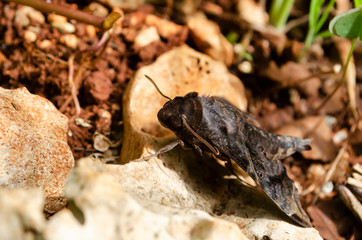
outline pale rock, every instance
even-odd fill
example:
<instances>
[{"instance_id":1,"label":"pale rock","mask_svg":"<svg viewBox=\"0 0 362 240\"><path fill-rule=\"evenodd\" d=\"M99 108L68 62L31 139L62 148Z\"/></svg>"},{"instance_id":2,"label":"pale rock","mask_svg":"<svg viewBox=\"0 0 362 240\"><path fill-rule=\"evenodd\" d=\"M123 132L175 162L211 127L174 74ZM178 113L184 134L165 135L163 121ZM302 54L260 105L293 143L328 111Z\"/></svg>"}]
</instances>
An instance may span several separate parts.
<instances>
[{"instance_id":1,"label":"pale rock","mask_svg":"<svg viewBox=\"0 0 362 240\"><path fill-rule=\"evenodd\" d=\"M89 10L93 15L103 17L107 17L108 13L109 13L107 8L100 4L95 2L93 2L88 5L87 10Z\"/></svg>"},{"instance_id":2,"label":"pale rock","mask_svg":"<svg viewBox=\"0 0 362 240\"><path fill-rule=\"evenodd\" d=\"M64 209L51 217L44 233L45 237L50 240L71 239L157 239L161 240L176 239L231 239L246 239L241 232L237 225L215 217L210 216L209 214L198 210L174 208L153 202L146 198L142 199L141 198L135 199L126 193L107 170L106 166L102 164L99 160L88 158L83 158L78 161L76 166L68 177L65 191L70 205L70 209ZM120 167L116 165L113 167Z\"/></svg>"},{"instance_id":3,"label":"pale rock","mask_svg":"<svg viewBox=\"0 0 362 240\"><path fill-rule=\"evenodd\" d=\"M320 160L326 162L333 160L336 155L337 150L335 145L333 143L333 134L330 127L328 126L327 121L328 118L323 116L311 116L303 119L297 120L287 124L282 127L276 131L277 134L294 136L302 138L309 138L313 139L312 143L310 144L312 149L308 151L301 152L304 158L316 160ZM304 135L308 132L308 136Z\"/></svg>"},{"instance_id":4,"label":"pale rock","mask_svg":"<svg viewBox=\"0 0 362 240\"><path fill-rule=\"evenodd\" d=\"M40 239L41 235L46 223L43 214L43 197L41 191L36 189L31 189L27 190L16 188L18 189L6 189L2 188L0 191L0 235L2 240L31 239Z\"/></svg>"},{"instance_id":5,"label":"pale rock","mask_svg":"<svg viewBox=\"0 0 362 240\"><path fill-rule=\"evenodd\" d=\"M139 7L145 3L145 0L100 0L100 2L101 2L112 7L113 8L115 7L123 9L135 9Z\"/></svg>"},{"instance_id":6,"label":"pale rock","mask_svg":"<svg viewBox=\"0 0 362 240\"><path fill-rule=\"evenodd\" d=\"M51 25L52 26L56 28L62 32L65 33L74 33L76 29L74 25L72 23L66 22L52 22Z\"/></svg>"},{"instance_id":7,"label":"pale rock","mask_svg":"<svg viewBox=\"0 0 362 240\"><path fill-rule=\"evenodd\" d=\"M50 13L49 15L48 13L47 20L51 23L63 23L67 22L67 17L61 15Z\"/></svg>"},{"instance_id":8,"label":"pale rock","mask_svg":"<svg viewBox=\"0 0 362 240\"><path fill-rule=\"evenodd\" d=\"M66 46L74 49L77 48L78 44L78 40L79 41L76 35L72 34L63 34L62 36L61 34L59 41L60 39L60 42L66 45Z\"/></svg>"},{"instance_id":9,"label":"pale rock","mask_svg":"<svg viewBox=\"0 0 362 240\"><path fill-rule=\"evenodd\" d=\"M223 97L242 110L246 109L246 99L244 93L244 88L240 80L228 72L225 65L193 50L186 46L173 49L159 57L154 64L140 68L129 84L124 95L123 104L123 112L125 131L121 157L122 165L105 165L106 169L130 196L135 199L143 206L153 210L155 214L163 215L163 211L158 206L160 205L184 212L200 212L212 214L237 225L248 239L261 239L269 237L273 239L321 239L317 231L312 228L303 228L296 225L262 192L249 186L242 185L238 179L230 178L231 172L210 156L206 155L202 158L198 156L192 151L188 151L178 147L171 151L160 155L147 161L143 161L141 157L155 152L170 142L176 140L175 135L169 130L161 126L157 119L157 113L167 100L161 96L144 76L145 74L151 77L163 93L171 98L184 95L192 91L196 91L203 95ZM197 239L203 239L205 232L214 232L207 228L211 223L197 224L194 229L205 229L193 235ZM196 223L194 219L181 214L177 216L183 222ZM214 237L214 239L231 239L231 237ZM183 239L185 231L180 233L179 239ZM160 225L156 221L155 226ZM179 232L183 227L179 226Z\"/></svg>"},{"instance_id":10,"label":"pale rock","mask_svg":"<svg viewBox=\"0 0 362 240\"><path fill-rule=\"evenodd\" d=\"M90 38L94 38L95 37L97 33L97 29L92 25L86 25L86 31L88 35Z\"/></svg>"},{"instance_id":11,"label":"pale rock","mask_svg":"<svg viewBox=\"0 0 362 240\"><path fill-rule=\"evenodd\" d=\"M51 43L53 42L47 39L45 39L41 41L39 45L40 48L42 49L46 49L52 46L53 44Z\"/></svg>"},{"instance_id":12,"label":"pale rock","mask_svg":"<svg viewBox=\"0 0 362 240\"><path fill-rule=\"evenodd\" d=\"M219 26L214 22L204 18L198 17L192 17L187 20L187 25L190 30L191 36L197 47L203 52L210 56L216 60L223 62L227 65L229 65L233 62L234 56L233 47L231 43L224 37L220 30Z\"/></svg>"},{"instance_id":13,"label":"pale rock","mask_svg":"<svg viewBox=\"0 0 362 240\"><path fill-rule=\"evenodd\" d=\"M224 178L226 174L230 174L226 169L211 161L214 159L201 159L194 156L191 151L184 151L180 149L178 151L165 154L161 158L153 159L148 162L132 162L125 165L106 165L107 169L121 185L123 189L136 199L140 199L140 203L144 206L157 203L177 209L196 209L217 215L221 218L233 223L237 224L248 239L263 239L263 237L270 237L270 239L308 239L321 239L317 231L312 228L304 228L297 226L282 212L276 206L266 195L259 190L242 185L236 180L228 180ZM229 239L227 238L215 238L218 239Z\"/></svg>"},{"instance_id":14,"label":"pale rock","mask_svg":"<svg viewBox=\"0 0 362 240\"><path fill-rule=\"evenodd\" d=\"M184 16L190 16L196 14L197 12L200 8L201 4L203 5L207 3L209 3L208 2L200 0L192 0L194 1L186 0L182 0L178 1L175 1L174 4L175 7L174 8L181 12Z\"/></svg>"},{"instance_id":15,"label":"pale rock","mask_svg":"<svg viewBox=\"0 0 362 240\"><path fill-rule=\"evenodd\" d=\"M142 47L146 46L151 43L156 41L160 41L160 38L158 34L157 29L154 27L149 27L142 29L138 34L135 39L135 45L136 45L141 48Z\"/></svg>"},{"instance_id":16,"label":"pale rock","mask_svg":"<svg viewBox=\"0 0 362 240\"><path fill-rule=\"evenodd\" d=\"M156 27L158 32L162 37L167 38L181 31L184 27L173 22L169 20L160 18L154 15L150 14L149 13L146 17L145 21L146 25L152 26Z\"/></svg>"},{"instance_id":17,"label":"pale rock","mask_svg":"<svg viewBox=\"0 0 362 240\"><path fill-rule=\"evenodd\" d=\"M333 139L334 144L338 145L339 144L340 144L348 138L348 133L347 129L342 129L340 130L334 134Z\"/></svg>"},{"instance_id":18,"label":"pale rock","mask_svg":"<svg viewBox=\"0 0 362 240\"><path fill-rule=\"evenodd\" d=\"M316 163L317 164L312 164L308 167L307 174L306 173L307 179L314 181L313 182L313 183L315 182L320 183L323 179L326 174L326 170L324 168L322 164Z\"/></svg>"},{"instance_id":19,"label":"pale rock","mask_svg":"<svg viewBox=\"0 0 362 240\"><path fill-rule=\"evenodd\" d=\"M25 30L24 33L24 39L29 42L35 42L37 38L37 34L34 32L29 30Z\"/></svg>"},{"instance_id":20,"label":"pale rock","mask_svg":"<svg viewBox=\"0 0 362 240\"><path fill-rule=\"evenodd\" d=\"M237 8L240 18L252 24L255 24L259 25L264 26L267 24L268 20L268 15L265 11L261 5L253 0L239 0L238 3Z\"/></svg>"},{"instance_id":21,"label":"pale rock","mask_svg":"<svg viewBox=\"0 0 362 240\"><path fill-rule=\"evenodd\" d=\"M0 87L0 186L8 188L13 188L18 187L26 189L33 188L37 188L41 189L45 197L45 203L44 210L50 214L64 207L63 191L65 179L67 175L74 163L73 155L67 143L67 137L68 119L56 109L52 103L42 97L31 94L26 88L22 88L14 90L7 90Z\"/></svg>"},{"instance_id":22,"label":"pale rock","mask_svg":"<svg viewBox=\"0 0 362 240\"><path fill-rule=\"evenodd\" d=\"M15 14L14 22L19 24L23 26L25 26L29 25L31 20L39 23L43 23L45 22L45 18L43 14L39 11L38 11L31 7L27 6L23 6L17 10Z\"/></svg>"}]
</instances>

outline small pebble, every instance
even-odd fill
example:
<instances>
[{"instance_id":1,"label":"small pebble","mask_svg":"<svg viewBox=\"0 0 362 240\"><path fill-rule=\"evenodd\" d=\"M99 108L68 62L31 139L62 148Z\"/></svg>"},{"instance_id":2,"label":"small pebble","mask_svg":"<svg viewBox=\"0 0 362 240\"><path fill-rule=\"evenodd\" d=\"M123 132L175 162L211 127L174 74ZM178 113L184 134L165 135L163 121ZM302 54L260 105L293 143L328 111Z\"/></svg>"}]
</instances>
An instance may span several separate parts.
<instances>
[{"instance_id":1,"label":"small pebble","mask_svg":"<svg viewBox=\"0 0 362 240\"><path fill-rule=\"evenodd\" d=\"M94 38L96 35L96 29L95 27L91 25L87 25L86 27L86 31L88 35L90 38Z\"/></svg>"},{"instance_id":2,"label":"small pebble","mask_svg":"<svg viewBox=\"0 0 362 240\"><path fill-rule=\"evenodd\" d=\"M342 67L342 65L340 64L336 64L333 66L333 70L335 73L339 73L341 71Z\"/></svg>"},{"instance_id":3,"label":"small pebble","mask_svg":"<svg viewBox=\"0 0 362 240\"><path fill-rule=\"evenodd\" d=\"M111 113L110 112L105 110L101 110L101 112L100 116L103 118L107 119L111 119L112 117Z\"/></svg>"},{"instance_id":4,"label":"small pebble","mask_svg":"<svg viewBox=\"0 0 362 240\"><path fill-rule=\"evenodd\" d=\"M87 127L85 128L92 127L92 125L91 125L89 120L86 120L82 118L76 118L75 120L75 124L78 126Z\"/></svg>"},{"instance_id":5,"label":"small pebble","mask_svg":"<svg viewBox=\"0 0 362 240\"><path fill-rule=\"evenodd\" d=\"M45 49L49 48L52 44L52 42L50 40L46 39L42 41L41 41L39 46L41 49Z\"/></svg>"},{"instance_id":6,"label":"small pebble","mask_svg":"<svg viewBox=\"0 0 362 240\"><path fill-rule=\"evenodd\" d=\"M77 48L78 42L78 37L73 34L65 34L60 37L60 42L66 45L66 46L74 49Z\"/></svg>"},{"instance_id":7,"label":"small pebble","mask_svg":"<svg viewBox=\"0 0 362 240\"><path fill-rule=\"evenodd\" d=\"M32 31L28 30L25 30L24 35L24 39L29 42L35 42L37 38L37 34Z\"/></svg>"},{"instance_id":8,"label":"small pebble","mask_svg":"<svg viewBox=\"0 0 362 240\"><path fill-rule=\"evenodd\" d=\"M147 27L149 28L142 29L138 34L136 37L135 42L135 44L139 46L139 47L143 47L155 41L159 41L160 39L156 28L154 27Z\"/></svg>"},{"instance_id":9,"label":"small pebble","mask_svg":"<svg viewBox=\"0 0 362 240\"><path fill-rule=\"evenodd\" d=\"M108 14L108 9L106 8L102 5L98 3L94 2L92 2L87 8L90 10L93 15L102 17L106 17Z\"/></svg>"},{"instance_id":10,"label":"small pebble","mask_svg":"<svg viewBox=\"0 0 362 240\"><path fill-rule=\"evenodd\" d=\"M67 22L67 18L63 16L55 14L51 14L53 13L49 14L48 14L47 18L50 23L63 23Z\"/></svg>"},{"instance_id":11,"label":"small pebble","mask_svg":"<svg viewBox=\"0 0 362 240\"><path fill-rule=\"evenodd\" d=\"M74 33L76 29L74 25L68 22L52 22L51 25L56 28L60 30L61 32L66 33Z\"/></svg>"},{"instance_id":12,"label":"small pebble","mask_svg":"<svg viewBox=\"0 0 362 240\"><path fill-rule=\"evenodd\" d=\"M314 181L318 181L322 179L325 176L326 172L326 171L321 164L311 164L307 171L307 178Z\"/></svg>"},{"instance_id":13,"label":"small pebble","mask_svg":"<svg viewBox=\"0 0 362 240\"><path fill-rule=\"evenodd\" d=\"M327 195L328 194L332 192L334 187L333 182L330 181L328 182L322 186L322 192Z\"/></svg>"},{"instance_id":14,"label":"small pebble","mask_svg":"<svg viewBox=\"0 0 362 240\"><path fill-rule=\"evenodd\" d=\"M15 22L23 26L25 26L29 25L31 20L37 22L41 23L45 23L45 19L44 15L40 12L32 8L27 6L24 6L22 7L16 11L14 21Z\"/></svg>"},{"instance_id":15,"label":"small pebble","mask_svg":"<svg viewBox=\"0 0 362 240\"><path fill-rule=\"evenodd\" d=\"M340 144L345 140L347 139L348 135L348 133L346 129L343 129L339 131L334 134L333 138L333 142L338 145L339 144Z\"/></svg>"},{"instance_id":16,"label":"small pebble","mask_svg":"<svg viewBox=\"0 0 362 240\"><path fill-rule=\"evenodd\" d=\"M251 63L248 61L243 61L242 63L238 64L238 69L243 73L249 74L253 72L253 68Z\"/></svg>"},{"instance_id":17,"label":"small pebble","mask_svg":"<svg viewBox=\"0 0 362 240\"><path fill-rule=\"evenodd\" d=\"M335 117L331 116L328 116L327 114L326 119L327 125L331 128L335 125L337 121Z\"/></svg>"}]
</instances>

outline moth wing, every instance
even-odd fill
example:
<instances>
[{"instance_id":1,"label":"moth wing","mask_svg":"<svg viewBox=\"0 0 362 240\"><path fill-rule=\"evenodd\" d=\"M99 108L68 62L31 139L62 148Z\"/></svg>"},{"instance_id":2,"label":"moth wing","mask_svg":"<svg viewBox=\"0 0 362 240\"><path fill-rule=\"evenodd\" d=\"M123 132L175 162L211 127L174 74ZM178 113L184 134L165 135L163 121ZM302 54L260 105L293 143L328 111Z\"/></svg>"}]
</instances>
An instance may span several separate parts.
<instances>
[{"instance_id":1,"label":"moth wing","mask_svg":"<svg viewBox=\"0 0 362 240\"><path fill-rule=\"evenodd\" d=\"M271 161L266 158L262 151L254 147L251 147L246 144L237 144L233 148L229 148L230 150L225 154L240 166L260 187L279 208L298 224L305 227L311 227L310 219L301 206L298 196L298 193L293 181L288 176L285 168L280 161Z\"/></svg>"},{"instance_id":2,"label":"moth wing","mask_svg":"<svg viewBox=\"0 0 362 240\"><path fill-rule=\"evenodd\" d=\"M228 101L225 99L221 97L211 97L215 100L218 101L222 104L229 105L233 107L234 109L235 110L249 122L259 127L260 125L258 121L257 121L255 117L248 113L243 111L236 107Z\"/></svg>"}]
</instances>

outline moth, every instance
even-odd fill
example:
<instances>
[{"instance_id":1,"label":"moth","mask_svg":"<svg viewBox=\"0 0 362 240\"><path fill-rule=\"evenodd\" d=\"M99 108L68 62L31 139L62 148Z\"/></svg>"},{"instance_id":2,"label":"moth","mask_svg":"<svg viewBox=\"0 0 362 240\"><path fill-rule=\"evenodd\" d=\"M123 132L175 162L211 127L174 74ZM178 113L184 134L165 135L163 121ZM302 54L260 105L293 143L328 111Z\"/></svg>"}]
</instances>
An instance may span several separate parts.
<instances>
[{"instance_id":1,"label":"moth","mask_svg":"<svg viewBox=\"0 0 362 240\"><path fill-rule=\"evenodd\" d=\"M169 98L161 92L155 83L148 75L144 76L152 83L160 94L168 100L160 110L157 115L159 122L165 127L171 130L177 136L179 140L165 146L155 153L147 157L148 159L162 153L169 151L179 144L185 147L191 147L201 155L205 152L211 153L217 158L224 160L233 161L244 170L277 206L299 225L306 227L311 227L310 219L302 208L298 197L298 193L293 181L288 176L280 160L295 153L310 149L311 139L301 139L297 137L278 135L262 129L253 124L256 120L250 115L242 111L223 98L212 96L199 96L197 92L191 92L182 97Z\"/></svg>"}]
</instances>

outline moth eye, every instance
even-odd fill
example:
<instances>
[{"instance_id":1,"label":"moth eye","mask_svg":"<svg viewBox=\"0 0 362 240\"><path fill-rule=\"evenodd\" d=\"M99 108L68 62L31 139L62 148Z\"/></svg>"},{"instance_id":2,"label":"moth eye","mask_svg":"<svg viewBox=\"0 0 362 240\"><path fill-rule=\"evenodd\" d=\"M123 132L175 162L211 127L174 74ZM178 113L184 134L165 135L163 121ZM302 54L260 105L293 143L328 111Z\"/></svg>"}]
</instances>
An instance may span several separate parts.
<instances>
[{"instance_id":1,"label":"moth eye","mask_svg":"<svg viewBox=\"0 0 362 240\"><path fill-rule=\"evenodd\" d=\"M260 178L263 178L264 176L264 174L260 172L258 174Z\"/></svg>"}]
</instances>

